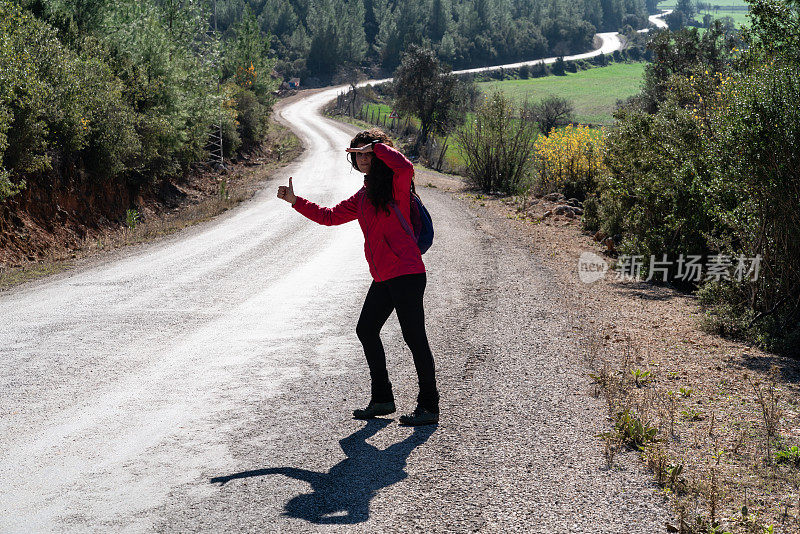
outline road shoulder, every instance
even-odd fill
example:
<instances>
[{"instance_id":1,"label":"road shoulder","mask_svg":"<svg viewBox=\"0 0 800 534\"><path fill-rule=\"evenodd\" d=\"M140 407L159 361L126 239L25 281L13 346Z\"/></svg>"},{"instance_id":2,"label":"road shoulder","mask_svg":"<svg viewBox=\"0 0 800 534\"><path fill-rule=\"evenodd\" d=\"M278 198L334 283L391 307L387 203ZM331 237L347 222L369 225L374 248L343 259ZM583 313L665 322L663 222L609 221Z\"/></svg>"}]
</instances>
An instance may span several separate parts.
<instances>
[{"instance_id":1,"label":"road shoulder","mask_svg":"<svg viewBox=\"0 0 800 534\"><path fill-rule=\"evenodd\" d=\"M732 530L743 521L789 530L800 521L797 470L788 462L775 464L774 452L800 443L800 362L763 351L747 344L719 337L702 329L703 312L695 297L669 287L618 279L613 274L592 283L582 283L577 264L582 253L590 253L611 265L614 260L606 247L581 231L579 219L542 215L557 205L541 199L524 211L514 199L483 195L458 187L457 181L429 171L418 171L418 181L451 191L485 218L508 221L501 227L553 273L574 311L587 370L595 377L594 394L604 398L607 404L608 460L612 466L617 460L614 452L627 449L613 432L617 413L628 409L657 431L658 441L651 442L639 456L664 494L670 498L676 528L682 515L685 521L706 524L728 518L724 526ZM767 447L764 413L771 413L777 424L776 441ZM743 503L747 503L750 519L740 517ZM681 475L675 479L670 474L680 465Z\"/></svg>"}]
</instances>

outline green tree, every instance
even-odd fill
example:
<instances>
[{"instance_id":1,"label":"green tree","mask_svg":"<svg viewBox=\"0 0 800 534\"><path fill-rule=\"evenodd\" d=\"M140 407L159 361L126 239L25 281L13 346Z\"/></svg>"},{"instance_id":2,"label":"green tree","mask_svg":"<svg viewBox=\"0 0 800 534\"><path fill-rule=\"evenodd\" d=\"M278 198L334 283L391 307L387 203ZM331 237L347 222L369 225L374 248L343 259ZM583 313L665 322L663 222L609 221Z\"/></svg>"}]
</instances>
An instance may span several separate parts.
<instances>
[{"instance_id":1,"label":"green tree","mask_svg":"<svg viewBox=\"0 0 800 534\"><path fill-rule=\"evenodd\" d=\"M427 33L433 42L441 42L444 36L449 29L452 23L452 7L449 0L433 0Z\"/></svg>"},{"instance_id":2,"label":"green tree","mask_svg":"<svg viewBox=\"0 0 800 534\"><path fill-rule=\"evenodd\" d=\"M558 125L573 122L574 107L571 101L554 95L549 95L537 103L533 103L526 106L523 111L524 118L537 124L540 132L546 136Z\"/></svg>"},{"instance_id":3,"label":"green tree","mask_svg":"<svg viewBox=\"0 0 800 534\"><path fill-rule=\"evenodd\" d=\"M127 96L139 115L137 127L141 146L138 165L131 169L130 179L139 184L185 172L190 163L204 158L210 124L217 119L220 99L215 90L218 73L206 56L216 57L216 42L206 38L209 23L202 10L176 10L172 21L157 4L143 1L121 0L114 4L114 9L107 13L102 24L105 45L111 49L115 58L115 68L126 87Z\"/></svg>"},{"instance_id":4,"label":"green tree","mask_svg":"<svg viewBox=\"0 0 800 534\"><path fill-rule=\"evenodd\" d=\"M269 57L270 51L270 36L262 34L257 19L248 6L240 22L232 28L233 37L225 45L225 61L224 78L233 78L239 86L253 92L262 104L270 105L272 100L271 92L277 85L271 74L275 61Z\"/></svg>"},{"instance_id":5,"label":"green tree","mask_svg":"<svg viewBox=\"0 0 800 534\"><path fill-rule=\"evenodd\" d=\"M364 5L362 1L348 1L344 7L344 16L340 18L339 22L338 33L342 35L341 44L341 54L342 62L351 68L355 68L363 61L368 50L364 27L365 13Z\"/></svg>"},{"instance_id":6,"label":"green tree","mask_svg":"<svg viewBox=\"0 0 800 534\"><path fill-rule=\"evenodd\" d=\"M779 57L796 64L800 62L800 4L796 1L762 0L749 0L751 26L743 30L745 42L749 45L748 52L745 56L753 65L758 65L764 61Z\"/></svg>"},{"instance_id":7,"label":"green tree","mask_svg":"<svg viewBox=\"0 0 800 534\"><path fill-rule=\"evenodd\" d=\"M62 41L72 46L78 46L83 36L97 30L102 20L104 12L109 4L109 0L23 0L18 3L38 18L52 25L57 31Z\"/></svg>"},{"instance_id":8,"label":"green tree","mask_svg":"<svg viewBox=\"0 0 800 534\"><path fill-rule=\"evenodd\" d=\"M565 62L563 56L559 56L553 64L552 68L552 74L560 76L566 75L566 69Z\"/></svg>"},{"instance_id":9,"label":"green tree","mask_svg":"<svg viewBox=\"0 0 800 534\"><path fill-rule=\"evenodd\" d=\"M697 7L693 0L678 0L675 8L672 13L666 16L664 20L668 25L670 30L676 31L684 27L692 21L697 13Z\"/></svg>"},{"instance_id":10,"label":"green tree","mask_svg":"<svg viewBox=\"0 0 800 534\"><path fill-rule=\"evenodd\" d=\"M308 26L311 36L311 40L307 63L308 69L315 73L326 75L334 73L341 60L341 36L337 31L337 23L338 15L333 0L324 0L310 4L308 15Z\"/></svg>"},{"instance_id":11,"label":"green tree","mask_svg":"<svg viewBox=\"0 0 800 534\"><path fill-rule=\"evenodd\" d=\"M447 72L432 50L411 45L404 55L394 77L394 90L396 97L396 109L416 115L420 120L422 126L413 152L418 153L420 146L426 143L429 135L434 132L444 132L463 119L465 109L464 100L465 91L455 76Z\"/></svg>"}]
</instances>

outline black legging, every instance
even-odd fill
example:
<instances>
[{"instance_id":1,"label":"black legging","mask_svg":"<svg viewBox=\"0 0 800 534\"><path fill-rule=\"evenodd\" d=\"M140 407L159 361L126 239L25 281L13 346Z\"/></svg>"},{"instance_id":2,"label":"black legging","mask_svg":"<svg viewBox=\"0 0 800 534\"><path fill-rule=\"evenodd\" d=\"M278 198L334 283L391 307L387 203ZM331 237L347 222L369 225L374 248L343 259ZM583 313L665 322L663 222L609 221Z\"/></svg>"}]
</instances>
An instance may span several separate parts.
<instances>
[{"instance_id":1,"label":"black legging","mask_svg":"<svg viewBox=\"0 0 800 534\"><path fill-rule=\"evenodd\" d=\"M439 396L436 387L434 362L425 331L423 298L426 282L426 273L399 276L382 282L373 281L367 294L356 329L357 334L363 346L371 376L373 402L385 402L393 400L392 387L388 376L385 353L379 334L381 329L394 309L399 321L404 339L412 352L419 382L418 404L427 409L438 413Z\"/></svg>"}]
</instances>

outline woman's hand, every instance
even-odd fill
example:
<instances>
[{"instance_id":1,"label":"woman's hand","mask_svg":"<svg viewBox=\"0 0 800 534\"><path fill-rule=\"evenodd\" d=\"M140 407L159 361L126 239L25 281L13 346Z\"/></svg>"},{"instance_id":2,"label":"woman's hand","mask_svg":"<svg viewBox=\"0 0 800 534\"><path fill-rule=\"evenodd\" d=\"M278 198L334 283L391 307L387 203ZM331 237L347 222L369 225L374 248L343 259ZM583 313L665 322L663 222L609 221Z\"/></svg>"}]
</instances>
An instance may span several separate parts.
<instances>
[{"instance_id":1,"label":"woman's hand","mask_svg":"<svg viewBox=\"0 0 800 534\"><path fill-rule=\"evenodd\" d=\"M292 178L293 177L289 177L289 186L279 186L278 188L277 197L286 201L293 205L296 203L297 198L293 191Z\"/></svg>"}]
</instances>

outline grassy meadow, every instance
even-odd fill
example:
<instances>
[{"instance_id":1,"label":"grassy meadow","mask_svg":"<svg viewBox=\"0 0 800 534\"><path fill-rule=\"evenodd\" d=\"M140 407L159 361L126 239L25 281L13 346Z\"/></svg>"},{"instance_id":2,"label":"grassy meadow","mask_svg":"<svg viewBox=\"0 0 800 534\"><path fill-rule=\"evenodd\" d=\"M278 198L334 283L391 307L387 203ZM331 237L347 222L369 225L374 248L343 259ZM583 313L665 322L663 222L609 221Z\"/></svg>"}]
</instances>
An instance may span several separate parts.
<instances>
[{"instance_id":1,"label":"grassy meadow","mask_svg":"<svg viewBox=\"0 0 800 534\"><path fill-rule=\"evenodd\" d=\"M694 19L702 21L704 14L710 14L715 18L731 17L737 28L741 28L742 26L749 25L749 20L747 16L749 9L749 5L743 0L701 0L701 3L710 5L712 9L706 10L700 10ZM677 0L664 0L658 4L658 9L673 9L677 4Z\"/></svg>"},{"instance_id":2,"label":"grassy meadow","mask_svg":"<svg viewBox=\"0 0 800 534\"><path fill-rule=\"evenodd\" d=\"M532 101L538 101L550 94L571 100L574 105L576 121L585 124L609 125L613 123L612 114L618 100L623 100L638 93L640 89L645 63L615 63L605 67L599 67L575 73L569 73L565 76L551 76L527 79L485 82L479 83L479 87L485 94L499 89L516 102L521 103L527 98Z\"/></svg>"}]
</instances>

